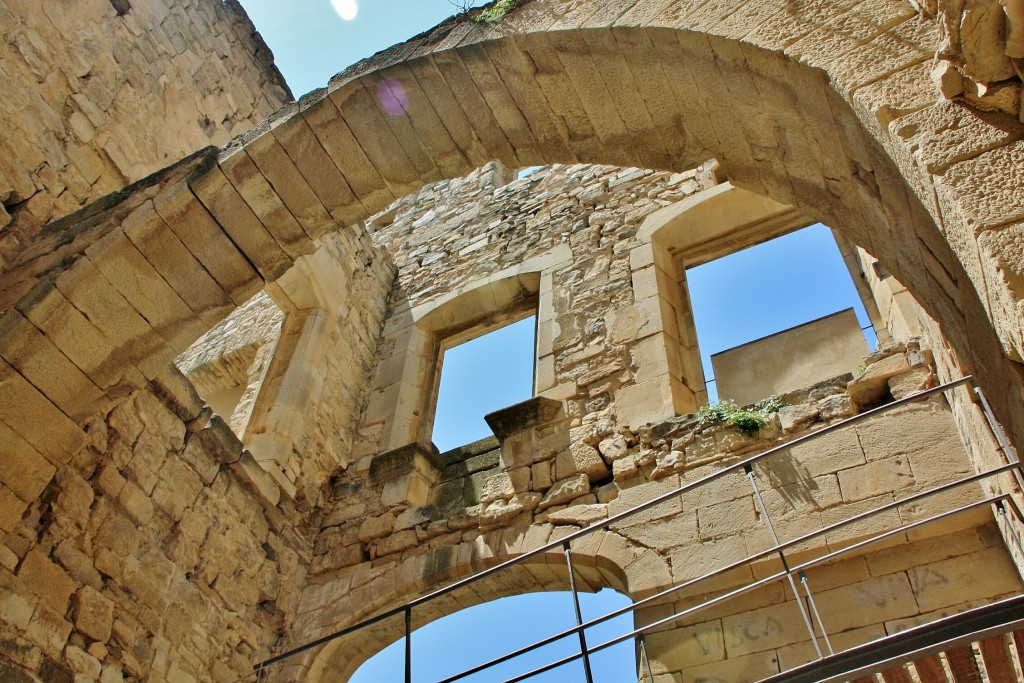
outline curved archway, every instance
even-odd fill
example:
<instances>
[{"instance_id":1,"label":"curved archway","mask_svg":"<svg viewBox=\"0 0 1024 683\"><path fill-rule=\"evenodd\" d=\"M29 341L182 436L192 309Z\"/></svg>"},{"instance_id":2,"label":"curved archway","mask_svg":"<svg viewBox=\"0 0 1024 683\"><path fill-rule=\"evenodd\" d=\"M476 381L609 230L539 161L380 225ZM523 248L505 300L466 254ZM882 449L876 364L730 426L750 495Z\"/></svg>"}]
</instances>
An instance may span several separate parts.
<instances>
[{"instance_id":1,"label":"curved archway","mask_svg":"<svg viewBox=\"0 0 1024 683\"><path fill-rule=\"evenodd\" d=\"M351 626L446 584L507 561L548 542L554 530L551 524L514 527L482 534L474 542L437 548L407 559L362 586L352 587L333 581L322 585L320 590L307 590L304 596L310 614L306 621L312 628L296 637L301 639ZM631 547L628 541L612 531L599 531L573 545L573 560L578 589L589 593L606 587L628 596L650 594L670 583L668 570L657 572L653 550L614 554L607 551ZM413 629L465 608L511 595L541 591L564 591L570 589L564 554L552 551L516 564L490 577L438 597L413 610ZM346 680L367 658L404 634L404 620L399 616L333 641L317 651L291 661L278 673L282 680ZM634 558L629 567L619 566L618 557ZM602 553L602 543L608 544Z\"/></svg>"},{"instance_id":2,"label":"curved archway","mask_svg":"<svg viewBox=\"0 0 1024 683\"><path fill-rule=\"evenodd\" d=\"M576 626L572 592L545 591L513 595L467 608L426 625L413 633L412 646L414 680L441 680L503 656ZM578 637L571 635L542 648L488 668L485 672L465 679L504 680L578 653L580 647ZM637 666L633 641L625 641L591 656L592 670L596 683L619 683L636 675ZM404 666L404 638L394 642L363 663L349 681L355 683L401 679ZM607 588L595 593L579 593L581 611L585 622L629 605L631 601L626 597ZM587 630L587 642L591 648L633 630L633 620L628 612ZM539 683L584 679L583 662L577 660L539 675L533 679Z\"/></svg>"},{"instance_id":3,"label":"curved archway","mask_svg":"<svg viewBox=\"0 0 1024 683\"><path fill-rule=\"evenodd\" d=\"M986 201L984 175L996 175L1011 188L1021 161L1021 122L935 100L933 85L919 65L932 54L939 27L907 6L890 4L848 8L822 4L820 21L798 11L799 38L778 39L780 13L766 4L710 15L652 2L637 2L624 14L616 3L590 3L587 12L569 11L547 2L529 2L492 29L451 22L356 71L346 72L225 152L219 166L230 179L237 164L256 164L279 194L309 235L317 235L343 221L360 219L431 180L458 176L497 157L511 167L550 162L593 162L682 170L714 155L732 184L783 203L835 228L877 257L941 324L962 372L976 372L989 387L1013 386L994 399L998 411L1019 439L1024 429L1024 410L1017 399L1022 387L1020 321L997 311L1015 309L1020 298L1010 274L1020 269L1004 238L991 235L982 261L976 235L1017 221L1024 213L1013 198ZM385 77L401 84L408 103L401 116L390 116L375 99L375 83ZM949 152L951 121L969 133ZM204 178L193 183L201 200L216 204ZM903 111L907 115L885 129L882 124ZM836 35L844 46L835 54Z\"/></svg>"}]
</instances>

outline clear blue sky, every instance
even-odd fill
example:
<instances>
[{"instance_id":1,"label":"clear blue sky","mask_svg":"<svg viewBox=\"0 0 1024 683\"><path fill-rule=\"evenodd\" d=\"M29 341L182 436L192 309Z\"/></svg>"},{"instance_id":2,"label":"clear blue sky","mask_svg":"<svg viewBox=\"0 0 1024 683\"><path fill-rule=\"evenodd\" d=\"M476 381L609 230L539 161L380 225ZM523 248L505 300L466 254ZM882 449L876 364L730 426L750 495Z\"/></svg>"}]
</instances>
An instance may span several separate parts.
<instances>
[{"instance_id":1,"label":"clear blue sky","mask_svg":"<svg viewBox=\"0 0 1024 683\"><path fill-rule=\"evenodd\" d=\"M337 12L331 0L239 0L274 54L275 62L297 98L314 89L326 86L331 77L358 61L431 28L458 12L447 0L336 0L342 13ZM356 11L355 19L347 20L340 15L350 16L354 7ZM484 4L483 0L474 0L473 7Z\"/></svg>"},{"instance_id":2,"label":"clear blue sky","mask_svg":"<svg viewBox=\"0 0 1024 683\"><path fill-rule=\"evenodd\" d=\"M863 326L868 321L829 232L820 226L691 270L688 276L702 356L710 379L709 355L854 305ZM430 28L455 13L455 6L444 0L240 0L275 55L275 59L296 97L327 84L330 77L357 61ZM482 414L528 398L532 390L534 333L532 318L446 353L434 440L443 450L489 435ZM428 683L570 626L573 619L568 593L522 595L468 609L419 630L413 638L416 683ZM358 683L401 681L403 646L400 641L367 663L352 680ZM597 682L616 683L636 679L632 646L627 643L596 659ZM583 595L585 618L592 618L621 606L626 598L607 590L595 595ZM508 675L537 666L571 649L576 641L567 641L557 655L551 650L504 670ZM584 680L578 664L533 680L561 683ZM591 634L590 643L600 642L631 629L629 618ZM479 683L500 680L502 675L491 672L468 679ZM473 387L484 390L480 395L469 395ZM471 409L459 413L453 406Z\"/></svg>"}]
</instances>

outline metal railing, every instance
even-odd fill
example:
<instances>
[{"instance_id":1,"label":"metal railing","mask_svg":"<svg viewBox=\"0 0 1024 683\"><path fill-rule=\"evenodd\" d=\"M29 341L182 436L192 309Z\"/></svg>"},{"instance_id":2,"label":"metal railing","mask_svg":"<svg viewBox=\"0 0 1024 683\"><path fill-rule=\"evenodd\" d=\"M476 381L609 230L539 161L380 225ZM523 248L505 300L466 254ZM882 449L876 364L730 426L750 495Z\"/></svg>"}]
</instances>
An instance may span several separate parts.
<instances>
[{"instance_id":1,"label":"metal railing","mask_svg":"<svg viewBox=\"0 0 1024 683\"><path fill-rule=\"evenodd\" d=\"M796 599L804 623L819 659L835 654L806 577L807 570L901 534L990 504L1007 520L1007 508L1024 525L1024 515L1009 494L994 495L878 534L791 567L786 551L819 537L894 509L921 501L927 498L1012 471L1024 487L1020 460L1002 431L980 389L974 388L983 411L1007 464L946 483L872 509L784 542L779 540L753 474L753 466L777 454L903 406L971 383L969 376L906 397L846 419L768 449L657 496L645 502L410 601L405 604L272 657L256 665L253 673L258 676L274 665L399 615L404 618L405 656L405 683L412 682L413 663L411 642L413 609L546 553L559 550L564 554L577 625L437 682L452 683L568 637L578 637L580 651L505 681L509 683L519 682L577 660L582 660L586 683L594 683L589 656L628 640L636 640L641 672L646 668L648 676L652 676L643 635L651 631L780 580L787 582ZM635 515L729 475L744 472L769 531L773 546L586 622L582 618L571 547L571 542L612 526ZM783 569L600 644L588 647L585 631L596 625L637 610L733 570L777 555Z\"/></svg>"}]
</instances>

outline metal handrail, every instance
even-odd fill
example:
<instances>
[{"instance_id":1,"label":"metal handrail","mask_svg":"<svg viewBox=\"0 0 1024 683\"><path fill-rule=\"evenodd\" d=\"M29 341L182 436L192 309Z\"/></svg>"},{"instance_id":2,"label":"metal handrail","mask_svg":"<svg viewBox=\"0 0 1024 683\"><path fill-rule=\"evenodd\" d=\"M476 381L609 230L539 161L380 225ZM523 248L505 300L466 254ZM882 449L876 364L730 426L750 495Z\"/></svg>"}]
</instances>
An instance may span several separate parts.
<instances>
[{"instance_id":1,"label":"metal handrail","mask_svg":"<svg viewBox=\"0 0 1024 683\"><path fill-rule=\"evenodd\" d=\"M565 656L561 659L507 680L502 683L515 683L545 672L634 638L656 628L667 625L717 604L724 602L784 578L790 573L785 569L759 580L710 599L692 607L673 614L588 649L587 651ZM814 566L828 562L836 558L867 546L920 527L979 507L1000 503L1008 503L1013 507L1018 518L1024 521L1024 516L1009 494L1000 494L953 509L883 533L855 544L828 553L790 568L794 572L805 571Z\"/></svg>"},{"instance_id":2,"label":"metal handrail","mask_svg":"<svg viewBox=\"0 0 1024 683\"><path fill-rule=\"evenodd\" d=\"M1024 628L1024 595L1019 595L879 638L849 649L838 655L806 664L761 680L760 683L835 683L852 680L958 647Z\"/></svg>"},{"instance_id":3,"label":"metal handrail","mask_svg":"<svg viewBox=\"0 0 1024 683\"><path fill-rule=\"evenodd\" d=\"M1012 472L1020 479L1021 463L991 415L984 395L976 388L986 419L1009 463L996 468L937 486L911 496L830 524L791 541L779 544L777 539L772 547L584 623L578 615L577 626L513 651L439 682L451 683L572 635L579 635L582 650L505 682L515 683L562 666L580 658L588 662L590 654L643 635L649 630L675 622L690 614L787 577L792 585L794 573L799 573L822 634L824 630L805 579L806 569L923 525L985 505L1009 505L1022 523L1024 518L1015 501L1008 495L996 496L883 532L877 536L805 562L795 567L788 566L782 552L842 527L872 516L1002 473ZM754 464L795 446L922 399L970 383L973 378L968 376L900 399L786 442L683 485L634 507L566 535L533 550L501 563L356 624L265 660L254 668L258 672L285 659L381 622L399 614L406 616L407 646L406 666L407 680L411 680L410 634L413 608L486 578L511 566L561 547L566 553L570 582L574 582L569 548L571 542L685 493L692 489L743 469L750 475ZM760 580L593 647L587 647L584 632L591 627L715 577L720 574L776 553L782 558L784 569ZM807 627L813 636L814 630L808 622ZM794 584L793 589L799 601L799 593Z\"/></svg>"},{"instance_id":4,"label":"metal handrail","mask_svg":"<svg viewBox=\"0 0 1024 683\"><path fill-rule=\"evenodd\" d=\"M412 600L400 606L267 659L254 666L254 671L262 671L270 666L393 617L406 614L409 610L488 577L537 556L561 547L577 539L606 528L618 522L696 488L748 467L773 455L897 408L970 383L974 378L970 375L908 396L832 424L818 430L758 453L607 518L547 543L539 547Z\"/></svg>"},{"instance_id":5,"label":"metal handrail","mask_svg":"<svg viewBox=\"0 0 1024 683\"><path fill-rule=\"evenodd\" d=\"M1016 469L1019 465L1007 464L991 470L941 485L836 522L780 544L763 550L694 578L688 580L574 627L565 630L439 681L437 683L451 683L572 635L662 599L720 575L799 545L815 538L881 513L963 486ZM907 527L899 527L898 533L906 532Z\"/></svg>"}]
</instances>

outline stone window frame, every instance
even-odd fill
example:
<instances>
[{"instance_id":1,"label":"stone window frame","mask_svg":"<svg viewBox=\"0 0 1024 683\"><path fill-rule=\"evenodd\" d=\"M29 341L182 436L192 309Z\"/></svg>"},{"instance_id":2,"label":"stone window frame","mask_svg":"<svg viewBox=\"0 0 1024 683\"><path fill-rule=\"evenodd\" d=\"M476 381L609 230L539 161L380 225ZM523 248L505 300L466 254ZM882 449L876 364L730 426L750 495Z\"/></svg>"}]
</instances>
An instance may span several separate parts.
<instances>
[{"instance_id":1,"label":"stone window frame","mask_svg":"<svg viewBox=\"0 0 1024 683\"><path fill-rule=\"evenodd\" d=\"M346 274L340 263L324 248L302 257L276 282L267 284L265 291L284 313L284 319L269 361L258 384L247 428L242 441L253 457L291 499L295 497L302 469L298 454L304 452L309 435L307 421L323 390L323 375L320 365L331 344L331 331L345 311L346 295Z\"/></svg>"},{"instance_id":2,"label":"stone window frame","mask_svg":"<svg viewBox=\"0 0 1024 683\"><path fill-rule=\"evenodd\" d=\"M375 368L372 392L363 413L361 432L364 439L355 457L394 450L412 444L430 447L443 352L452 347L532 315L537 316L534 355L534 397L555 388L553 340L554 310L553 292L554 272L572 263L569 245L561 245L520 263L471 281L444 295L394 311L384 324L382 348L390 349Z\"/></svg>"},{"instance_id":3,"label":"stone window frame","mask_svg":"<svg viewBox=\"0 0 1024 683\"><path fill-rule=\"evenodd\" d=\"M630 266L634 295L634 306L647 320L636 336L634 357L644 358L634 385L623 389L638 395L621 402L634 414L622 416L629 423L641 423L694 412L707 402L708 398L686 277L687 269L812 225L816 221L792 207L730 184L722 182L652 214L644 222L637 234L641 243L630 251Z\"/></svg>"}]
</instances>

